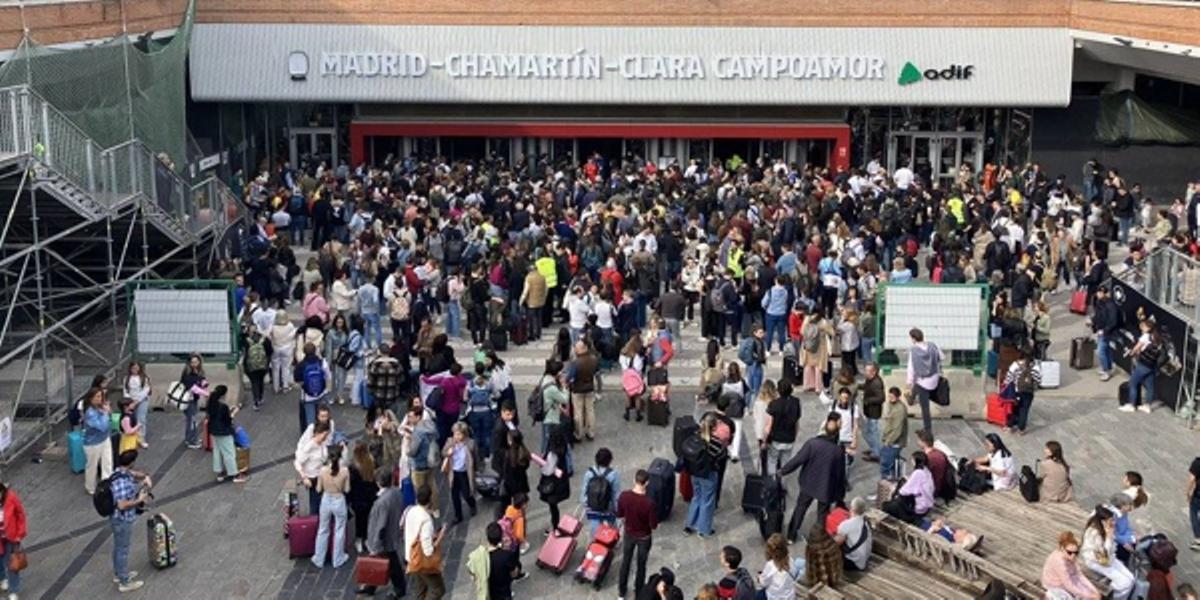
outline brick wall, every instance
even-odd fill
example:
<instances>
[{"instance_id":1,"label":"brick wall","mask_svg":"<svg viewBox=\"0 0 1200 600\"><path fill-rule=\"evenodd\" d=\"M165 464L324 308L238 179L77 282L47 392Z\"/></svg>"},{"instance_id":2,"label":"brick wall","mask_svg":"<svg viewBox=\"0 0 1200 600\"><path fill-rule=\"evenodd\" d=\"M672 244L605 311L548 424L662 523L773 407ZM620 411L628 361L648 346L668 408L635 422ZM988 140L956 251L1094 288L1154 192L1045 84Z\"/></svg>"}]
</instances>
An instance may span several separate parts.
<instances>
[{"instance_id":1,"label":"brick wall","mask_svg":"<svg viewBox=\"0 0 1200 600\"><path fill-rule=\"evenodd\" d=\"M0 49L6 50L14 48L21 42L23 28L28 27L32 39L41 44L53 44L83 40L104 39L120 34L123 30L123 20L128 32L135 33L175 28L181 22L188 0L101 0L92 2L67 2L59 4L38 4L22 8L15 6L0 7Z\"/></svg>"}]
</instances>

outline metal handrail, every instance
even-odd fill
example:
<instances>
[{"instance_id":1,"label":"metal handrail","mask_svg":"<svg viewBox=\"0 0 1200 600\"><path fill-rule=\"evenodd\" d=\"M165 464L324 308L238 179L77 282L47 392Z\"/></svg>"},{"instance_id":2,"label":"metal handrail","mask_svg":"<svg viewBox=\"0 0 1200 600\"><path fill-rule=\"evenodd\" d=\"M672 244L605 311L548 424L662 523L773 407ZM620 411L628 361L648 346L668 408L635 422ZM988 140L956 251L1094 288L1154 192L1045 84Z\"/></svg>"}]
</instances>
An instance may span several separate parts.
<instances>
[{"instance_id":1,"label":"metal handrail","mask_svg":"<svg viewBox=\"0 0 1200 600\"><path fill-rule=\"evenodd\" d=\"M88 193L100 204L110 210L121 201L139 195L154 203L191 235L199 236L216 225L224 225L229 203L241 208L237 197L221 180L211 177L193 185L173 170L163 168L156 154L140 140L135 138L106 149L99 146L75 123L27 85L0 88L0 153L26 154L48 167L72 185ZM161 185L167 185L170 189L160 190Z\"/></svg>"}]
</instances>

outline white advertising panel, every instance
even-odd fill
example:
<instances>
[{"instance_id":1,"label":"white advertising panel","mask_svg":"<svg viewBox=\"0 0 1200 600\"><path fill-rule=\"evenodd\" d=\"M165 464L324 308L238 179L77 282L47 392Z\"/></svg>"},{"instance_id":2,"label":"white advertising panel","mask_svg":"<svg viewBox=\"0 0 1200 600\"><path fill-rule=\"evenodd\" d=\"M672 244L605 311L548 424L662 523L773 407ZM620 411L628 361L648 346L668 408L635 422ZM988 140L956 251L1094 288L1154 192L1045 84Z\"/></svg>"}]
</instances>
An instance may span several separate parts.
<instances>
[{"instance_id":1,"label":"white advertising panel","mask_svg":"<svg viewBox=\"0 0 1200 600\"><path fill-rule=\"evenodd\" d=\"M932 342L944 350L978 350L983 323L982 296L979 286L935 285L888 285L886 289L883 349L902 350L910 346L909 331L913 328L921 329L926 340Z\"/></svg>"}]
</instances>

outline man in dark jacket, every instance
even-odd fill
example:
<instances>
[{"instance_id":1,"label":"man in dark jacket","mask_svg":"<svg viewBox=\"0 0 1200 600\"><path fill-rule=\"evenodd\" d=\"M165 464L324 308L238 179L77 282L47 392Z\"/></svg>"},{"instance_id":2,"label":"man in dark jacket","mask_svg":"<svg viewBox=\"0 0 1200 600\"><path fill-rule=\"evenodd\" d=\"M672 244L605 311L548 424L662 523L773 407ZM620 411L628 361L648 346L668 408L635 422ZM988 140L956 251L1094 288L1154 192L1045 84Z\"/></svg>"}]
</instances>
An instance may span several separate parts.
<instances>
[{"instance_id":1,"label":"man in dark jacket","mask_svg":"<svg viewBox=\"0 0 1200 600\"><path fill-rule=\"evenodd\" d=\"M1012 283L1011 300L1011 306L1023 313L1031 300L1034 292L1034 280L1029 270L1021 267Z\"/></svg>"},{"instance_id":2,"label":"man in dark jacket","mask_svg":"<svg viewBox=\"0 0 1200 600\"><path fill-rule=\"evenodd\" d=\"M1120 328L1121 316L1119 309L1111 298L1110 290L1103 286L1098 288L1095 296L1094 311L1091 321L1092 328L1097 338L1097 346L1100 365L1100 377L1102 381L1107 381L1111 376L1113 368L1113 362L1110 352L1109 341L1117 336Z\"/></svg>"},{"instance_id":3,"label":"man in dark jacket","mask_svg":"<svg viewBox=\"0 0 1200 600\"><path fill-rule=\"evenodd\" d=\"M844 449L837 443L841 426L841 416L836 412L831 412L826 419L822 434L808 440L799 451L780 471L781 477L799 469L800 491L797 496L796 505L787 528L787 537L790 543L796 540L807 510L814 500L818 502L817 519L822 523L834 502L842 500L848 487Z\"/></svg>"},{"instance_id":4,"label":"man in dark jacket","mask_svg":"<svg viewBox=\"0 0 1200 600\"><path fill-rule=\"evenodd\" d=\"M388 574L392 587L392 597L400 598L406 594L406 577L404 564L399 557L404 545L404 535L400 524L405 508L405 504L398 480L393 478L389 468L379 469L377 482L384 490L375 500L370 511L367 530L368 534L366 542L368 551L373 555L384 555L388 560ZM376 591L375 585L357 589L358 594L374 595Z\"/></svg>"},{"instance_id":5,"label":"man in dark jacket","mask_svg":"<svg viewBox=\"0 0 1200 600\"><path fill-rule=\"evenodd\" d=\"M576 356L570 367L569 372L571 398L575 437L577 442L582 441L583 436L590 440L594 439L595 403L595 379L599 364L598 358L583 340L579 340L574 347Z\"/></svg>"}]
</instances>

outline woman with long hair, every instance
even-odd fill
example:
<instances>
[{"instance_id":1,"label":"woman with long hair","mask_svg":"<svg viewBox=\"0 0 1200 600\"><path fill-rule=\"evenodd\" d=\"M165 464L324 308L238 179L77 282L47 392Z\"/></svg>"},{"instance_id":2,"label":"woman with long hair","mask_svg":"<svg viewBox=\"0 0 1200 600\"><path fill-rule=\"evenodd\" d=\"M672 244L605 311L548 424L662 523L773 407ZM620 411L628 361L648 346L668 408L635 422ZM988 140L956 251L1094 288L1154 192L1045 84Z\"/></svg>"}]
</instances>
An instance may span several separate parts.
<instances>
[{"instance_id":1,"label":"woman with long hair","mask_svg":"<svg viewBox=\"0 0 1200 600\"><path fill-rule=\"evenodd\" d=\"M354 515L354 534L356 551L361 554L366 552L366 543L368 536L368 516L380 490L376 482L376 463L365 440L359 440L354 445L352 453L352 461L349 467L349 483L348 504Z\"/></svg>"},{"instance_id":2,"label":"woman with long hair","mask_svg":"<svg viewBox=\"0 0 1200 600\"><path fill-rule=\"evenodd\" d=\"M1011 453L1004 444L998 434L990 433L985 436L984 444L987 451L986 455L976 458L975 463L977 470L989 476L994 490L1001 491L1011 489L1016 486L1017 480L1015 461Z\"/></svg>"},{"instance_id":3,"label":"woman with long hair","mask_svg":"<svg viewBox=\"0 0 1200 600\"><path fill-rule=\"evenodd\" d=\"M273 390L276 395L291 391L294 385L291 370L294 359L298 332L296 327L290 320L286 311L280 310L276 312L274 323L267 334L273 351L270 356L270 376Z\"/></svg>"},{"instance_id":4,"label":"woman with long hair","mask_svg":"<svg viewBox=\"0 0 1200 600\"><path fill-rule=\"evenodd\" d=\"M748 384L743 378L739 362L731 361L727 366L727 374L718 399L727 397L731 400L724 413L734 422L734 428L728 447L731 462L737 463L740 458L743 419L745 412L747 395L751 392Z\"/></svg>"},{"instance_id":5,"label":"woman with long hair","mask_svg":"<svg viewBox=\"0 0 1200 600\"><path fill-rule=\"evenodd\" d=\"M141 364L135 361L131 361L127 369L127 373L123 385L123 397L130 399L136 422L141 425L139 436L139 446L144 449L149 447L147 441L147 421L150 403L149 399L153 391L150 378L144 371Z\"/></svg>"},{"instance_id":6,"label":"woman with long hair","mask_svg":"<svg viewBox=\"0 0 1200 600\"><path fill-rule=\"evenodd\" d=\"M533 458L539 464L540 476L537 490L542 501L547 504L550 515L550 527L546 530L548 534L558 527L560 516L559 504L570 497L570 482L565 460L568 450L567 436L561 431L552 431L546 446L546 450L541 457Z\"/></svg>"},{"instance_id":7,"label":"woman with long hair","mask_svg":"<svg viewBox=\"0 0 1200 600\"><path fill-rule=\"evenodd\" d=\"M512 502L512 497L519 493L526 494L530 491L527 471L531 460L530 453L524 444L522 432L516 429L508 431L508 445L505 450L499 474L503 491L499 504L501 508L506 507Z\"/></svg>"},{"instance_id":8,"label":"woman with long hair","mask_svg":"<svg viewBox=\"0 0 1200 600\"><path fill-rule=\"evenodd\" d=\"M792 573L788 544L783 535L779 533L774 533L767 539L764 550L766 562L759 574L758 583L766 600L792 600L796 598L795 579Z\"/></svg>"},{"instance_id":9,"label":"woman with long hair","mask_svg":"<svg viewBox=\"0 0 1200 600\"><path fill-rule=\"evenodd\" d=\"M1047 558L1044 564L1040 582L1050 598L1056 592L1060 598L1064 595L1077 600L1100 600L1101 595L1094 585L1080 570L1077 562L1080 551L1080 544L1075 535L1068 530L1059 534L1057 547Z\"/></svg>"},{"instance_id":10,"label":"woman with long hair","mask_svg":"<svg viewBox=\"0 0 1200 600\"><path fill-rule=\"evenodd\" d=\"M1041 502L1073 502L1073 488L1070 476L1070 467L1065 461L1061 444L1054 440L1046 442L1044 446L1044 455L1039 464L1039 497Z\"/></svg>"},{"instance_id":11,"label":"woman with long hair","mask_svg":"<svg viewBox=\"0 0 1200 600\"><path fill-rule=\"evenodd\" d=\"M235 428L233 420L239 410L237 406L229 407L224 400L227 393L227 387L219 384L209 397L206 407L208 423L208 433L212 438L212 466L217 482L223 482L226 477L233 476L236 483L244 483L248 478L237 469L234 435Z\"/></svg>"},{"instance_id":12,"label":"woman with long hair","mask_svg":"<svg viewBox=\"0 0 1200 600\"><path fill-rule=\"evenodd\" d=\"M316 490L321 493L319 512L320 520L317 535L315 553L311 562L319 569L323 568L329 546L330 528L330 520L333 519L333 550L332 563L334 568L340 568L348 559L345 549L345 528L347 517L346 495L350 490L349 472L341 467L342 446L334 444L328 447L328 464L321 469L317 479Z\"/></svg>"},{"instance_id":13,"label":"woman with long hair","mask_svg":"<svg viewBox=\"0 0 1200 600\"><path fill-rule=\"evenodd\" d=\"M630 421L630 411L634 411L636 415L636 421L640 422L644 419L645 378L645 362L643 342L640 335L634 335L626 343L622 349L618 360L622 371L622 386L626 394L626 400L623 415L624 420Z\"/></svg>"},{"instance_id":14,"label":"woman with long hair","mask_svg":"<svg viewBox=\"0 0 1200 600\"><path fill-rule=\"evenodd\" d=\"M1126 356L1131 356L1134 368L1130 376L1127 398L1122 398L1119 410L1126 412L1133 412L1137 410L1147 413L1151 412L1150 404L1156 400L1156 392L1155 388L1156 376L1161 366L1160 361L1167 351L1166 344L1171 342L1163 339L1153 319L1142 319L1139 324L1140 334L1134 347L1126 351Z\"/></svg>"},{"instance_id":15,"label":"woman with long hair","mask_svg":"<svg viewBox=\"0 0 1200 600\"><path fill-rule=\"evenodd\" d=\"M194 353L189 358L180 377L180 382L191 395L191 401L186 404L183 411L185 420L185 428L184 441L189 449L201 449L201 444L196 417L199 409L199 399L209 397L208 385L203 366L203 358L198 354Z\"/></svg>"},{"instance_id":16,"label":"woman with long hair","mask_svg":"<svg viewBox=\"0 0 1200 600\"><path fill-rule=\"evenodd\" d=\"M1124 564L1117 557L1115 535L1115 518L1113 512L1104 505L1097 505L1087 523L1083 533L1083 540L1080 550L1080 557L1090 570L1108 580L1112 590L1112 598L1119 600L1127 599L1133 590L1135 582L1134 576Z\"/></svg>"},{"instance_id":17,"label":"woman with long hair","mask_svg":"<svg viewBox=\"0 0 1200 600\"><path fill-rule=\"evenodd\" d=\"M333 372L333 380L331 389L333 393L330 403L345 404L345 392L348 370L338 365L336 359L340 349L346 345L349 339L350 330L347 318L344 314L338 313L334 318L331 326L324 336L325 345L323 356L328 358Z\"/></svg>"},{"instance_id":18,"label":"woman with long hair","mask_svg":"<svg viewBox=\"0 0 1200 600\"><path fill-rule=\"evenodd\" d=\"M511 368L492 348L488 348L485 353L486 361L489 371L489 378L498 397L496 401L499 406L510 402L515 409L517 405L515 391L512 382Z\"/></svg>"}]
</instances>

